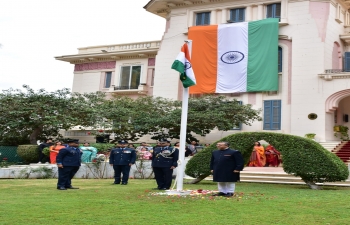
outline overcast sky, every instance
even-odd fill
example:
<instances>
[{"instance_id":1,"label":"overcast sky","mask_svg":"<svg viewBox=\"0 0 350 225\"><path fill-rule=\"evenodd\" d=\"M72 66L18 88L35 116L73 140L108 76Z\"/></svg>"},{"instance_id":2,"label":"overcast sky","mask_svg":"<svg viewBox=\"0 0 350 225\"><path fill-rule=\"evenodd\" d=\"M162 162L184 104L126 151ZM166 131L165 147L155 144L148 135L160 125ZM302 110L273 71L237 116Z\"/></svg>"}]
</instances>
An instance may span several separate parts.
<instances>
[{"instance_id":1,"label":"overcast sky","mask_svg":"<svg viewBox=\"0 0 350 225\"><path fill-rule=\"evenodd\" d=\"M163 34L166 20L146 11L143 7L149 0L0 0L0 50L0 90L12 88L20 88L24 83L35 89L43 88L52 91L66 87L71 89L73 78L73 65L65 62L55 60L54 56L77 54L77 48L96 45L114 44L156 40L160 40Z\"/></svg>"}]
</instances>

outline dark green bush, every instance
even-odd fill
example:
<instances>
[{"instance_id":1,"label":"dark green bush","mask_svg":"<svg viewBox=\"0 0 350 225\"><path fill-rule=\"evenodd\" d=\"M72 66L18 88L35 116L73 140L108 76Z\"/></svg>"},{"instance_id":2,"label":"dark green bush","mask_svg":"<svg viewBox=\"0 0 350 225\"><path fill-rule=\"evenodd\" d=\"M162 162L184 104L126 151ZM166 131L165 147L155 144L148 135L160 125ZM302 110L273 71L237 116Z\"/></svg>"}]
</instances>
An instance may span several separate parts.
<instances>
[{"instance_id":1,"label":"dark green bush","mask_svg":"<svg viewBox=\"0 0 350 225\"><path fill-rule=\"evenodd\" d=\"M39 162L38 161L38 145L19 145L17 149L17 153L23 160L26 164L31 163Z\"/></svg>"},{"instance_id":2,"label":"dark green bush","mask_svg":"<svg viewBox=\"0 0 350 225\"><path fill-rule=\"evenodd\" d=\"M219 141L227 141L231 143L231 148L239 150L242 154L246 165L249 160L250 155L253 149L254 142L261 140L264 140L274 146L279 151L280 151L283 158L283 168L286 173L301 177L306 182L332 182L346 180L349 175L349 171L347 167L337 156L323 148L320 144L312 140L298 136L266 132L243 132L227 136ZM186 167L186 174L196 178L202 178L211 174L209 168L211 155L213 150L216 150L216 142L211 145L194 156L188 163Z\"/></svg>"},{"instance_id":3,"label":"dark green bush","mask_svg":"<svg viewBox=\"0 0 350 225\"><path fill-rule=\"evenodd\" d=\"M91 147L95 147L98 151L98 153L103 154L105 154L110 151L110 149L114 148L115 144L105 143L91 143L90 145Z\"/></svg>"}]
</instances>

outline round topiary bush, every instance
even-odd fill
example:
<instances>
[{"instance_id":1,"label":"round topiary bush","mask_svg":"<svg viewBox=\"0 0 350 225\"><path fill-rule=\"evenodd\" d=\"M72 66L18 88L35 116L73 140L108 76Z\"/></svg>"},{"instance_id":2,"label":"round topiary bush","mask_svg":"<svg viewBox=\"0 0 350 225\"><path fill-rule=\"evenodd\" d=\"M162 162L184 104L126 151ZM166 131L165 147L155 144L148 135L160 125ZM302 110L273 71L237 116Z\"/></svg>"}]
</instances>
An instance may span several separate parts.
<instances>
[{"instance_id":1,"label":"round topiary bush","mask_svg":"<svg viewBox=\"0 0 350 225\"><path fill-rule=\"evenodd\" d=\"M246 164L248 163L250 155L253 149L254 142L261 140L264 140L274 146L279 151L283 157L283 168L286 173L301 177L310 187L315 188L315 183L342 181L347 179L349 175L349 171L346 165L334 154L328 151L315 141L305 138L297 136L270 132L242 132L228 136L218 141L227 141L231 143L230 148L238 150L242 153ZM197 154L187 163L185 172L190 176L197 178L196 181L199 181L210 175L210 170L209 168L212 151L216 150L216 143L214 143Z\"/></svg>"},{"instance_id":2,"label":"round topiary bush","mask_svg":"<svg viewBox=\"0 0 350 225\"><path fill-rule=\"evenodd\" d=\"M30 164L28 163L33 163L38 162L38 146L36 145L19 145L17 149L17 154L22 158L25 163Z\"/></svg>"}]
</instances>

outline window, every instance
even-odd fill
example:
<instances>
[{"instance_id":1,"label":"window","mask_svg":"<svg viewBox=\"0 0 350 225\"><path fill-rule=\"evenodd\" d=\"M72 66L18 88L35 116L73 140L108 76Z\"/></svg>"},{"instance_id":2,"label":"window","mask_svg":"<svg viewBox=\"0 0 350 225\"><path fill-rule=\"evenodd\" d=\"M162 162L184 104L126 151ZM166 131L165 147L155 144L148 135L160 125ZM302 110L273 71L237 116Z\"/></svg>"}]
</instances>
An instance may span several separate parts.
<instances>
[{"instance_id":1,"label":"window","mask_svg":"<svg viewBox=\"0 0 350 225\"><path fill-rule=\"evenodd\" d=\"M241 130L242 128L242 123L241 123L237 126L235 126L231 129L234 130ZM242 101L239 101L239 104L242 105Z\"/></svg>"},{"instance_id":2,"label":"window","mask_svg":"<svg viewBox=\"0 0 350 225\"><path fill-rule=\"evenodd\" d=\"M212 13L208 12L205 12L201 13L197 13L196 16L196 26L203 25L209 25L210 23L210 14Z\"/></svg>"},{"instance_id":3,"label":"window","mask_svg":"<svg viewBox=\"0 0 350 225\"><path fill-rule=\"evenodd\" d=\"M264 101L264 110L263 125L263 129L266 130L280 130L281 128L281 100L266 100L268 101Z\"/></svg>"},{"instance_id":4,"label":"window","mask_svg":"<svg viewBox=\"0 0 350 225\"><path fill-rule=\"evenodd\" d=\"M280 47L278 47L278 71L279 73L282 72L282 48Z\"/></svg>"},{"instance_id":5,"label":"window","mask_svg":"<svg viewBox=\"0 0 350 225\"><path fill-rule=\"evenodd\" d=\"M141 70L141 66L123 66L121 67L120 80L120 85L119 89L138 89L139 83L140 85Z\"/></svg>"},{"instance_id":6,"label":"window","mask_svg":"<svg viewBox=\"0 0 350 225\"><path fill-rule=\"evenodd\" d=\"M345 52L344 61L344 72L350 72L350 52Z\"/></svg>"},{"instance_id":7,"label":"window","mask_svg":"<svg viewBox=\"0 0 350 225\"><path fill-rule=\"evenodd\" d=\"M235 9L231 9L230 12L230 20L227 22L233 23L240 22L244 22L245 20L245 8L239 8Z\"/></svg>"},{"instance_id":8,"label":"window","mask_svg":"<svg viewBox=\"0 0 350 225\"><path fill-rule=\"evenodd\" d=\"M112 72L106 72L105 75L104 88L110 88L111 84Z\"/></svg>"},{"instance_id":9,"label":"window","mask_svg":"<svg viewBox=\"0 0 350 225\"><path fill-rule=\"evenodd\" d=\"M275 3L273 4L267 5L267 13L266 18L280 18L281 16L281 3Z\"/></svg>"},{"instance_id":10,"label":"window","mask_svg":"<svg viewBox=\"0 0 350 225\"><path fill-rule=\"evenodd\" d=\"M152 73L151 84L152 88L154 85L155 71L155 70L156 69L152 69Z\"/></svg>"}]
</instances>

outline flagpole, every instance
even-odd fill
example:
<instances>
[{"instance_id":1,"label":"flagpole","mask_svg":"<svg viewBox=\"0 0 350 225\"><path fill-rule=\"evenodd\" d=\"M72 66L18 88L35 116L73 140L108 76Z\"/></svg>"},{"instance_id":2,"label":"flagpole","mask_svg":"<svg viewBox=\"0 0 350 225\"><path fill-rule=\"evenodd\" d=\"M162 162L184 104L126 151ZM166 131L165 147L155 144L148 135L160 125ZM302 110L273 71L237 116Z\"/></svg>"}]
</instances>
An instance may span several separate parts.
<instances>
[{"instance_id":1,"label":"flagpole","mask_svg":"<svg viewBox=\"0 0 350 225\"><path fill-rule=\"evenodd\" d=\"M183 183L185 167L185 156L186 140L187 126L188 106L189 92L189 88L183 88L182 105L181 121L180 136L180 140L179 165L177 169L177 191L182 191L183 189ZM190 55L191 55L192 45L192 40L186 40L188 41L184 41L187 43Z\"/></svg>"}]
</instances>

